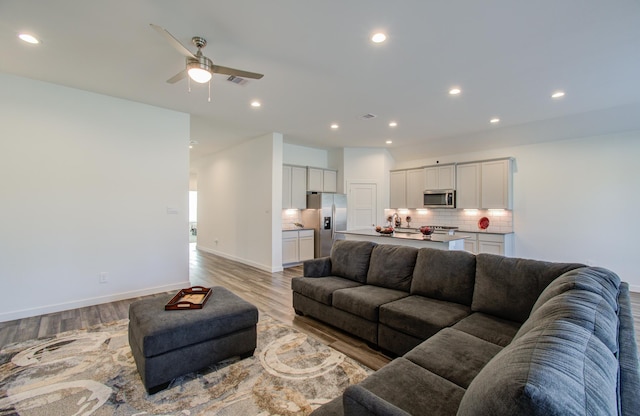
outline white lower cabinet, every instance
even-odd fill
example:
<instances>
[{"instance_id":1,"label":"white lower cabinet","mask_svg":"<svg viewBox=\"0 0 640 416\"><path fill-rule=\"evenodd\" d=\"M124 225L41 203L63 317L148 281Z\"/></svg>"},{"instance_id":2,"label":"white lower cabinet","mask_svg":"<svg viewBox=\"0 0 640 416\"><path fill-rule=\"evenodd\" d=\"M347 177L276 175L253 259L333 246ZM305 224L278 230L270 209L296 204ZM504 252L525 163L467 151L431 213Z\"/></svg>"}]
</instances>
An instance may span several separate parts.
<instances>
[{"instance_id":1,"label":"white lower cabinet","mask_svg":"<svg viewBox=\"0 0 640 416\"><path fill-rule=\"evenodd\" d=\"M478 233L478 253L486 253L500 255L505 255L505 239L503 235L491 234L484 234Z\"/></svg>"},{"instance_id":2,"label":"white lower cabinet","mask_svg":"<svg viewBox=\"0 0 640 416\"><path fill-rule=\"evenodd\" d=\"M513 234L494 234L482 233L456 232L456 235L467 237L464 241L465 250L475 254L484 253L508 256L513 256Z\"/></svg>"},{"instance_id":3,"label":"white lower cabinet","mask_svg":"<svg viewBox=\"0 0 640 416\"><path fill-rule=\"evenodd\" d=\"M314 258L314 230L293 230L289 231L283 231L282 236L282 261L283 265L297 263Z\"/></svg>"},{"instance_id":4,"label":"white lower cabinet","mask_svg":"<svg viewBox=\"0 0 640 416\"><path fill-rule=\"evenodd\" d=\"M478 252L477 247L477 233L456 232L456 235L458 235L462 237L466 237L464 241L464 250L475 254Z\"/></svg>"},{"instance_id":5,"label":"white lower cabinet","mask_svg":"<svg viewBox=\"0 0 640 416\"><path fill-rule=\"evenodd\" d=\"M294 263L298 262L299 255L298 242L298 231L283 231L282 236L282 264Z\"/></svg>"}]
</instances>

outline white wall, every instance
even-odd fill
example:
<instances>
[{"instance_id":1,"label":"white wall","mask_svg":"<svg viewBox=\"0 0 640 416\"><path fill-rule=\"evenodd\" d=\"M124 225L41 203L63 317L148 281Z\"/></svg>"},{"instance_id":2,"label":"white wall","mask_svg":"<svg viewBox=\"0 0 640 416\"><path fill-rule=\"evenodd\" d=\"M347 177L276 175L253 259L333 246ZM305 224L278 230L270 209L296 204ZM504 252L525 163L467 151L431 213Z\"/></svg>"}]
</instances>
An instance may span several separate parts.
<instances>
[{"instance_id":1,"label":"white wall","mask_svg":"<svg viewBox=\"0 0 640 416\"><path fill-rule=\"evenodd\" d=\"M0 307L0 321L9 320L183 287L188 283L188 226L187 215L189 115L123 100L4 74L0 74L0 185L2 201L0 208L0 293L4 294ZM98 276L102 272L108 273L108 283L100 284Z\"/></svg>"},{"instance_id":2,"label":"white wall","mask_svg":"<svg viewBox=\"0 0 640 416\"><path fill-rule=\"evenodd\" d=\"M281 219L283 146L281 133L274 133L251 140L210 156L201 161L197 170L198 182L198 237L197 244L199 249L248 264L267 271L281 271Z\"/></svg>"},{"instance_id":3,"label":"white wall","mask_svg":"<svg viewBox=\"0 0 640 416\"><path fill-rule=\"evenodd\" d=\"M328 168L328 152L325 150L284 143L283 146L283 164L290 164L302 166L308 166L324 168Z\"/></svg>"},{"instance_id":4,"label":"white wall","mask_svg":"<svg viewBox=\"0 0 640 416\"><path fill-rule=\"evenodd\" d=\"M573 261L587 263L611 269L631 285L633 291L640 291L640 275L636 261L639 252L637 240L640 233L640 217L636 211L640 205L640 131L567 140L448 156L438 159L441 163L456 162L511 156L515 158L516 171L514 175L514 206L515 256L553 261ZM404 168L436 163L436 158L404 162L397 167Z\"/></svg>"}]
</instances>

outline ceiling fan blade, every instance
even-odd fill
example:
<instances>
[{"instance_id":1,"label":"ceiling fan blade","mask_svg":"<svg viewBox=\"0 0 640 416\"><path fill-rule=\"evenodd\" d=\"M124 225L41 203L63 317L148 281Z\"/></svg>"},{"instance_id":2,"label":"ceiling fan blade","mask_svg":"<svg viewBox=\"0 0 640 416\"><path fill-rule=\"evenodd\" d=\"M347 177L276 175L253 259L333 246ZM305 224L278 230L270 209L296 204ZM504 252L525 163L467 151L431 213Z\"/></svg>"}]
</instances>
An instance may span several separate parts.
<instances>
[{"instance_id":1,"label":"ceiling fan blade","mask_svg":"<svg viewBox=\"0 0 640 416\"><path fill-rule=\"evenodd\" d=\"M187 76L187 71L186 69L182 71L181 71L166 81L168 83L172 84L177 82L181 80Z\"/></svg>"},{"instance_id":2,"label":"ceiling fan blade","mask_svg":"<svg viewBox=\"0 0 640 416\"><path fill-rule=\"evenodd\" d=\"M212 72L217 73L242 77L247 78L257 79L261 79L264 75L262 74L250 72L222 66L214 65L212 67Z\"/></svg>"},{"instance_id":3,"label":"ceiling fan blade","mask_svg":"<svg viewBox=\"0 0 640 416\"><path fill-rule=\"evenodd\" d=\"M185 56L192 58L197 59L195 55L191 52L174 37L165 29L160 26L154 24L150 24L150 26L167 39L168 42L179 52Z\"/></svg>"}]
</instances>

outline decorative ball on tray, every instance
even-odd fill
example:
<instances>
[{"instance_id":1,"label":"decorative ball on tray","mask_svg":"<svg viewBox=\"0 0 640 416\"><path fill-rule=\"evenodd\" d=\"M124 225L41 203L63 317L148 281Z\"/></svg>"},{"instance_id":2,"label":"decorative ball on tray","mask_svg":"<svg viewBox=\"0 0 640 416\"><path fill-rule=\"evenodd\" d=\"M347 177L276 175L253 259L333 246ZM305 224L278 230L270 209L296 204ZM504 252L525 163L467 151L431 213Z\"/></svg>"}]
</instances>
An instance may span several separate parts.
<instances>
[{"instance_id":1,"label":"decorative ball on tray","mask_svg":"<svg viewBox=\"0 0 640 416\"><path fill-rule=\"evenodd\" d=\"M383 235L389 235L393 233L394 231L393 227L386 227L376 226L375 231Z\"/></svg>"},{"instance_id":2,"label":"decorative ball on tray","mask_svg":"<svg viewBox=\"0 0 640 416\"><path fill-rule=\"evenodd\" d=\"M423 226L419 229L422 234L423 234L424 238L430 238L431 234L433 233L433 229L427 226Z\"/></svg>"}]
</instances>

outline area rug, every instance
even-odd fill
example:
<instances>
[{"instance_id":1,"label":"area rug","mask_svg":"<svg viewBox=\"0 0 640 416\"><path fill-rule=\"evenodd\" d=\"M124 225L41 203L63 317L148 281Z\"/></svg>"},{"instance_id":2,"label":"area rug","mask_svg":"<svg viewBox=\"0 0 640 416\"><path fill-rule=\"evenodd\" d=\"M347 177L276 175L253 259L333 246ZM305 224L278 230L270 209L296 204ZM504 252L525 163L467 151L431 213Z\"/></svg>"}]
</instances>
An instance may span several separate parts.
<instances>
[{"instance_id":1,"label":"area rug","mask_svg":"<svg viewBox=\"0 0 640 416\"><path fill-rule=\"evenodd\" d=\"M204 370L174 379L167 389L152 395L146 393L136 369L127 339L128 320L124 320L88 329L59 334L55 337L28 341L4 347L0 352L0 415L244 415L304 415L341 394L347 386L359 382L373 371L312 338L261 313L257 328L258 344L254 356L247 359L232 358Z\"/></svg>"}]
</instances>

